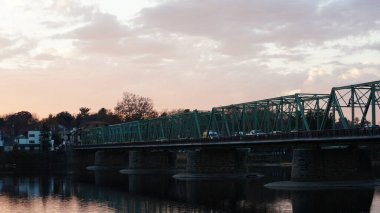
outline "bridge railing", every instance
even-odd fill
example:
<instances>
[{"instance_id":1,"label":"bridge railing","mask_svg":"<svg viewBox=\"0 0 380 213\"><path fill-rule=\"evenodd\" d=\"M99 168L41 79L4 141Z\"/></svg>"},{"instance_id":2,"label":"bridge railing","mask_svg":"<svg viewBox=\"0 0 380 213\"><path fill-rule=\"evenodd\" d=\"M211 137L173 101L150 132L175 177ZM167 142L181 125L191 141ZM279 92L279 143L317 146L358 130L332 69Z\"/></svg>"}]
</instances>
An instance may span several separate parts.
<instances>
[{"instance_id":1,"label":"bridge railing","mask_svg":"<svg viewBox=\"0 0 380 213\"><path fill-rule=\"evenodd\" d=\"M247 141L253 141L276 140L298 139L307 138L331 138L350 137L373 136L380 136L380 128L376 127L372 128L362 128L342 129L315 131L302 131L284 132L280 132L273 134L250 135L248 134L244 135L226 136L220 136L211 138L209 137L196 138L192 137L186 138L177 138L169 140L163 140L141 141L121 142L124 143L153 144L152 143L160 144L165 143L165 144L178 143L197 143L220 142ZM81 145L88 145L105 144L97 140L93 140L91 144L91 142L82 143ZM120 143L120 141L113 141L111 142L105 142L108 143Z\"/></svg>"},{"instance_id":2,"label":"bridge railing","mask_svg":"<svg viewBox=\"0 0 380 213\"><path fill-rule=\"evenodd\" d=\"M200 140L193 140L193 142L214 142L218 141L222 142L239 141L251 141L274 140L298 139L307 138L327 138L350 137L374 136L380 136L380 128L377 127L373 128L363 128L341 129L330 130L314 131L308 131L286 132L278 133L274 134L252 135L243 135L226 137L208 138L203 138ZM172 142L178 142L177 140Z\"/></svg>"}]
</instances>

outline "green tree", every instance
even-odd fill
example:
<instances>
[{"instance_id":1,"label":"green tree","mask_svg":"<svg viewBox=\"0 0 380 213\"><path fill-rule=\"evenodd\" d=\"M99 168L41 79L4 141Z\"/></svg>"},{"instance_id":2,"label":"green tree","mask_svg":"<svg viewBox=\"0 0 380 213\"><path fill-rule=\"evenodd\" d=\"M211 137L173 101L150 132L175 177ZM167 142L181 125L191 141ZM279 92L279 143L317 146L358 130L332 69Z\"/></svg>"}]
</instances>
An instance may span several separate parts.
<instances>
[{"instance_id":1,"label":"green tree","mask_svg":"<svg viewBox=\"0 0 380 213\"><path fill-rule=\"evenodd\" d=\"M60 134L56 132L53 132L51 136L52 140L54 140L54 146L57 147L62 144L63 139L62 138Z\"/></svg>"},{"instance_id":2,"label":"green tree","mask_svg":"<svg viewBox=\"0 0 380 213\"><path fill-rule=\"evenodd\" d=\"M140 96L132 93L126 92L125 93L124 91L122 100L118 102L115 108L114 108L117 115L119 115L122 120L125 121L130 121L143 119L147 119L157 117L158 113L154 110L153 105L153 101L149 98Z\"/></svg>"},{"instance_id":3,"label":"green tree","mask_svg":"<svg viewBox=\"0 0 380 213\"><path fill-rule=\"evenodd\" d=\"M21 111L14 114L10 114L5 116L4 121L4 128L6 132L10 135L16 136L20 134L26 134L28 130L37 129L39 125L38 120L35 115L27 111Z\"/></svg>"},{"instance_id":4,"label":"green tree","mask_svg":"<svg viewBox=\"0 0 380 213\"><path fill-rule=\"evenodd\" d=\"M5 118L1 117L0 118L0 129L4 127L5 125Z\"/></svg>"},{"instance_id":5,"label":"green tree","mask_svg":"<svg viewBox=\"0 0 380 213\"><path fill-rule=\"evenodd\" d=\"M43 123L42 126L40 133L40 142L41 150L44 152L48 152L50 147L50 141L51 139L50 130L47 124L48 123Z\"/></svg>"},{"instance_id":6,"label":"green tree","mask_svg":"<svg viewBox=\"0 0 380 213\"><path fill-rule=\"evenodd\" d=\"M70 129L73 127L75 119L75 117L68 112L66 111L64 111L59 113L55 116L56 122L56 123Z\"/></svg>"},{"instance_id":7,"label":"green tree","mask_svg":"<svg viewBox=\"0 0 380 213\"><path fill-rule=\"evenodd\" d=\"M80 111L80 115L84 117L89 116L89 114L90 108L86 107L82 107L78 110Z\"/></svg>"},{"instance_id":8,"label":"green tree","mask_svg":"<svg viewBox=\"0 0 380 213\"><path fill-rule=\"evenodd\" d=\"M190 112L190 109L173 109L171 110L165 110L160 113L160 117L169 116L171 116L181 114Z\"/></svg>"},{"instance_id":9,"label":"green tree","mask_svg":"<svg viewBox=\"0 0 380 213\"><path fill-rule=\"evenodd\" d=\"M41 120L41 123L47 123L48 127L52 129L55 128L56 124L57 125L56 121L56 117L51 114L49 114L48 117Z\"/></svg>"},{"instance_id":10,"label":"green tree","mask_svg":"<svg viewBox=\"0 0 380 213\"><path fill-rule=\"evenodd\" d=\"M84 123L89 121L90 113L89 115L90 108L86 107L82 107L79 109L80 113L76 116L75 120L76 126L79 127L84 124Z\"/></svg>"},{"instance_id":11,"label":"green tree","mask_svg":"<svg viewBox=\"0 0 380 213\"><path fill-rule=\"evenodd\" d=\"M93 121L100 121L105 122L109 124L114 124L122 122L122 121L119 116L113 113L112 111L105 108L101 108L98 112L90 115L90 120Z\"/></svg>"}]
</instances>

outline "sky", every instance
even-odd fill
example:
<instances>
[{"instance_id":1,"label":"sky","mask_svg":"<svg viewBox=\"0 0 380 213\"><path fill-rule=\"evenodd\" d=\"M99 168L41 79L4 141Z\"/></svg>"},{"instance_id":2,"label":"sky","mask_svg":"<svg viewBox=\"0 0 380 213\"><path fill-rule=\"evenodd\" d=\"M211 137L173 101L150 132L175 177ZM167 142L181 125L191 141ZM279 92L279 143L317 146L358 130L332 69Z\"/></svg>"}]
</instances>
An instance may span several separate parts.
<instances>
[{"instance_id":1,"label":"sky","mask_svg":"<svg viewBox=\"0 0 380 213\"><path fill-rule=\"evenodd\" d=\"M0 0L0 115L26 110L36 114L41 118L64 111L78 113L80 107L89 107L93 113L104 107L112 110L124 92L131 92L152 99L157 110L183 108L209 110L213 107L270 98L299 92L312 93L330 93L331 87L380 80L380 0L294 0L290 1L274 0L58 0Z\"/></svg>"}]
</instances>

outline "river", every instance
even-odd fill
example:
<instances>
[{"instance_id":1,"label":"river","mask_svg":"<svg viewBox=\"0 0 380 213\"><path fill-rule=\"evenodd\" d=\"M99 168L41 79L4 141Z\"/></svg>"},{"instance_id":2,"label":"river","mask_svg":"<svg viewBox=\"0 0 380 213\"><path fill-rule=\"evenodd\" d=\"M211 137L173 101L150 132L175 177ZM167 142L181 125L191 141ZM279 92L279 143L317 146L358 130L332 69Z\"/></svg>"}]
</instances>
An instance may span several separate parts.
<instances>
[{"instance_id":1,"label":"river","mask_svg":"<svg viewBox=\"0 0 380 213\"><path fill-rule=\"evenodd\" d=\"M230 181L182 181L173 179L169 176L153 175L118 175L107 172L101 172L97 174L88 173L85 178L72 176L0 176L0 213L46 212L53 213L67 212L72 213L99 212L103 213L114 212L142 212L146 213L185 212L380 212L380 187L355 189L300 191L289 191L266 189L263 185L270 182L289 179L290 167L263 167L255 169L265 175L261 178Z\"/></svg>"}]
</instances>

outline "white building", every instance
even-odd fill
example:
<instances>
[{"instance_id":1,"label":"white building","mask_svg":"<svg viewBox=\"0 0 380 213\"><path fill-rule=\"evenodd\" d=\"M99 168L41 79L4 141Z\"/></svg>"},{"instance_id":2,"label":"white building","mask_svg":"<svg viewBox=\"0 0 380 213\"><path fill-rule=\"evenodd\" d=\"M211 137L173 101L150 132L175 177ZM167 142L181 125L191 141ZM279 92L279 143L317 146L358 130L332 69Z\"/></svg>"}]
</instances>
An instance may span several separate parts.
<instances>
[{"instance_id":1,"label":"white building","mask_svg":"<svg viewBox=\"0 0 380 213\"><path fill-rule=\"evenodd\" d=\"M17 143L19 147L20 150L39 150L40 148L40 131L35 131L28 131L27 139L26 137L17 137ZM52 151L54 148L54 140L51 139L51 135L50 138L50 150Z\"/></svg>"}]
</instances>

